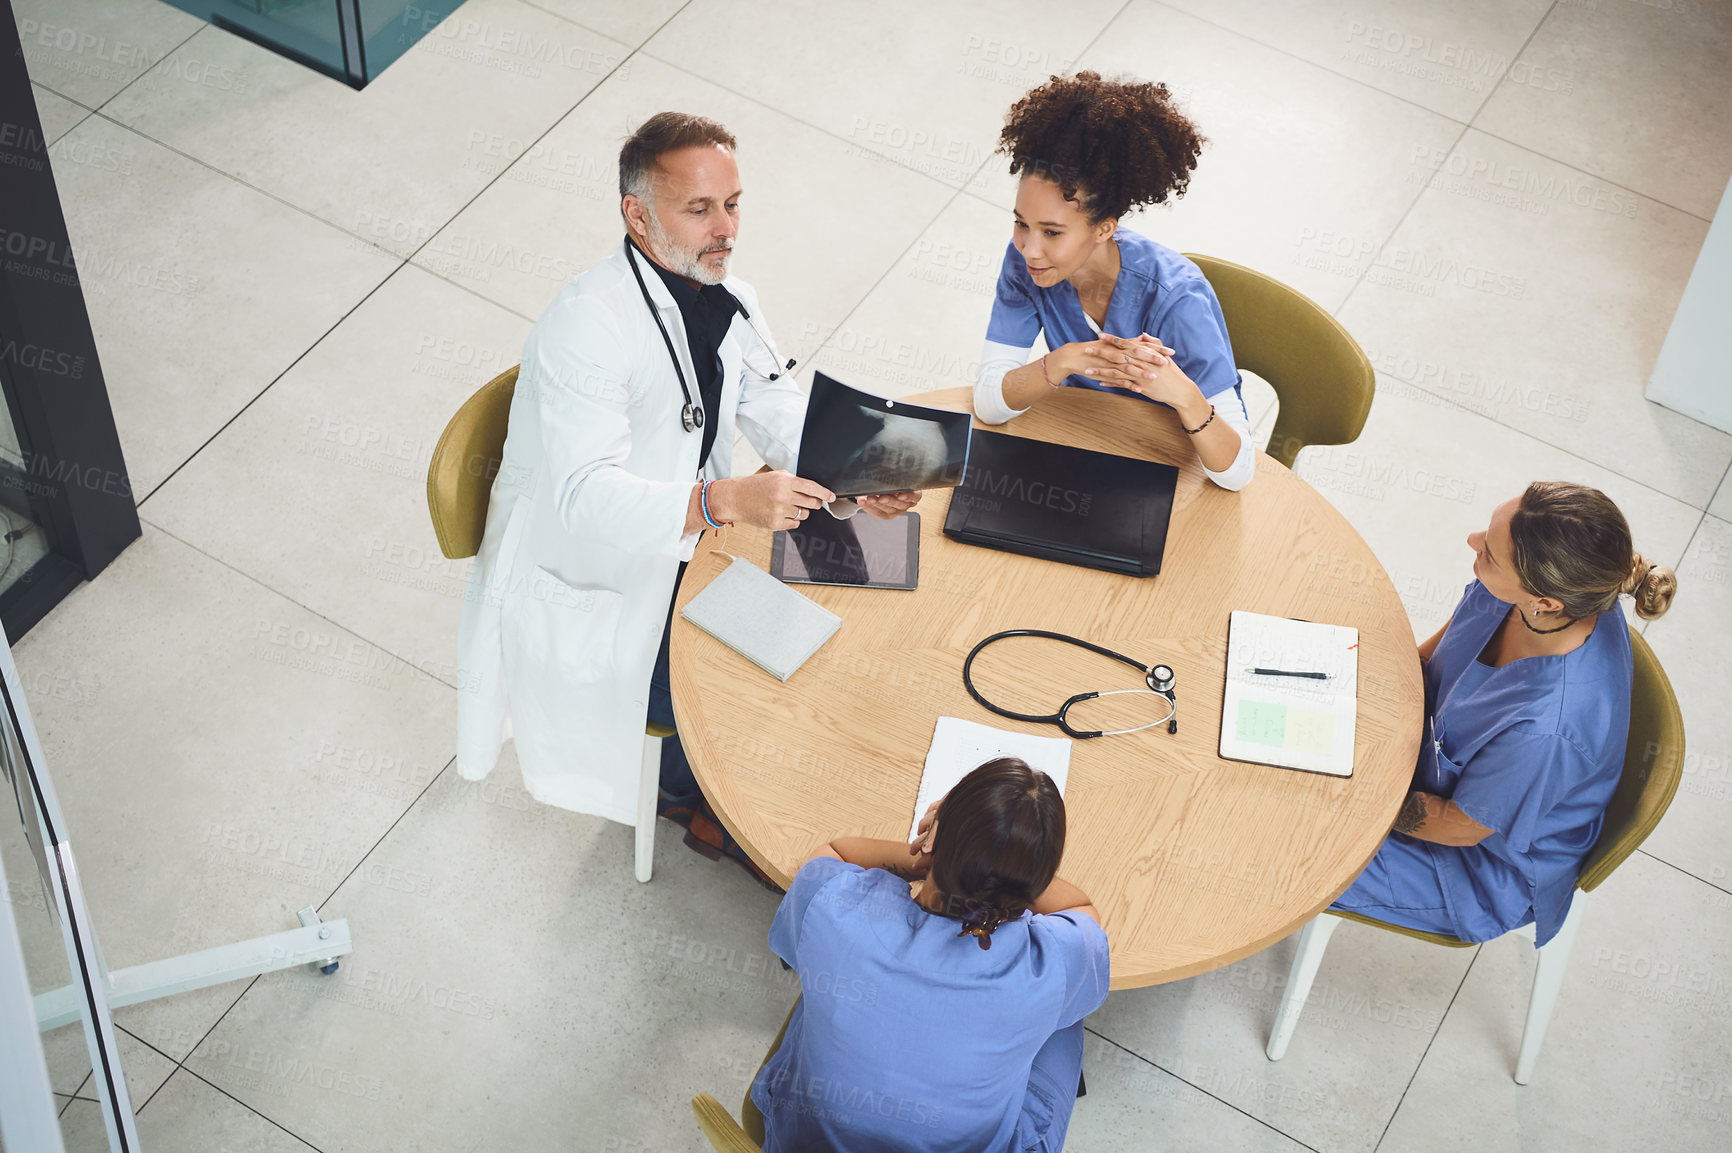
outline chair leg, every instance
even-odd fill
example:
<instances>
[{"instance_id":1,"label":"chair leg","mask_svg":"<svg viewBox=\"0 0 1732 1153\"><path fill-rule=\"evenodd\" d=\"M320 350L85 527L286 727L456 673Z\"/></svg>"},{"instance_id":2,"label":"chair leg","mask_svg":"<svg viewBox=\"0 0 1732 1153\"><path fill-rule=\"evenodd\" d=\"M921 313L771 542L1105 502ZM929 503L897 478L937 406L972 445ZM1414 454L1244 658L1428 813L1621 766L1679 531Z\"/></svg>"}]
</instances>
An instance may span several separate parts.
<instances>
[{"instance_id":1,"label":"chair leg","mask_svg":"<svg viewBox=\"0 0 1732 1153\"><path fill-rule=\"evenodd\" d=\"M1298 946L1267 1045L1266 1054L1271 1061L1282 1059L1302 1011L1329 940L1342 919L1324 913L1318 916L1306 925L1301 932Z\"/></svg>"},{"instance_id":2,"label":"chair leg","mask_svg":"<svg viewBox=\"0 0 1732 1153\"><path fill-rule=\"evenodd\" d=\"M1530 1082L1549 1021L1559 995L1565 970L1582 915L1586 895L1578 890L1573 896L1570 910L1558 932L1551 941L1539 949L1534 978L1514 1079L1519 1084L1525 1085Z\"/></svg>"},{"instance_id":3,"label":"chair leg","mask_svg":"<svg viewBox=\"0 0 1732 1153\"><path fill-rule=\"evenodd\" d=\"M639 785L635 842L635 876L640 883L646 883L651 879L660 769L662 738L645 735Z\"/></svg>"}]
</instances>

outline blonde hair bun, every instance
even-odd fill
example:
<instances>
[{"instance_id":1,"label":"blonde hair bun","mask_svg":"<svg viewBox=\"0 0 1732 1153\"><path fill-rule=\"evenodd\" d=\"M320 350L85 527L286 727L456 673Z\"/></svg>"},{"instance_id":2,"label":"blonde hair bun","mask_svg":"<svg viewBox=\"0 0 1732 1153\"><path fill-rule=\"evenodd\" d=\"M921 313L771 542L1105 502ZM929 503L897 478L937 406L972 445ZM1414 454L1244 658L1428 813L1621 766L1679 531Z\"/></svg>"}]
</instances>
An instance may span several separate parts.
<instances>
[{"instance_id":1,"label":"blonde hair bun","mask_svg":"<svg viewBox=\"0 0 1732 1153\"><path fill-rule=\"evenodd\" d=\"M1636 615L1645 620L1653 620L1663 615L1669 608L1677 589L1676 575L1669 567L1649 561L1641 553L1633 553L1631 570L1620 592L1634 598Z\"/></svg>"}]
</instances>

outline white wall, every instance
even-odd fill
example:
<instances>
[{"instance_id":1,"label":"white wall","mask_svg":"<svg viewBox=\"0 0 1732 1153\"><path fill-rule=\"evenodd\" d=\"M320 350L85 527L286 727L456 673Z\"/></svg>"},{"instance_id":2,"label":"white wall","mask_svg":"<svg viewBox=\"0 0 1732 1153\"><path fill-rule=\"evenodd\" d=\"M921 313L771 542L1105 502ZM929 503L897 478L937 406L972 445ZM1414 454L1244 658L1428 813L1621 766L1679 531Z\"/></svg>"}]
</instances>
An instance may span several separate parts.
<instances>
[{"instance_id":1,"label":"white wall","mask_svg":"<svg viewBox=\"0 0 1732 1153\"><path fill-rule=\"evenodd\" d=\"M1732 184L1729 184L1714 218L1644 394L1648 399L1726 432L1732 432L1732 359L1727 356L1726 337L1732 326L1732 210Z\"/></svg>"}]
</instances>

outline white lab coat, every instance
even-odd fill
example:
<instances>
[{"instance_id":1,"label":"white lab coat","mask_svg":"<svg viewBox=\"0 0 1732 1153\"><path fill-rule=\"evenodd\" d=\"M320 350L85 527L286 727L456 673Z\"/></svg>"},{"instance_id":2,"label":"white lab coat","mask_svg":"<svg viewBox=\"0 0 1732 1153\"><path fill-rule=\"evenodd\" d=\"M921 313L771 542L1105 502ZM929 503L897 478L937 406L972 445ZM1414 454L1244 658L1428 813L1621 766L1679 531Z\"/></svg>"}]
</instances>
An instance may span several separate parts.
<instances>
[{"instance_id":1,"label":"white lab coat","mask_svg":"<svg viewBox=\"0 0 1732 1153\"><path fill-rule=\"evenodd\" d=\"M458 771L467 780L481 779L493 768L504 739L514 738L527 791L546 804L634 825L649 684L680 562L692 557L698 534L682 535L689 495L700 468L701 431L686 432L680 419L684 398L663 341L626 258L621 249L564 285L525 341L501 469L494 482L483 542L472 568L459 626ZM714 447L703 474L712 480L729 476L737 427L772 468L794 469L807 396L790 375L766 379L780 365L751 287L731 276L723 283L749 313L763 339L737 314L720 347L723 381ZM695 403L701 403L683 320L663 281L640 255L637 262L677 354Z\"/></svg>"}]
</instances>

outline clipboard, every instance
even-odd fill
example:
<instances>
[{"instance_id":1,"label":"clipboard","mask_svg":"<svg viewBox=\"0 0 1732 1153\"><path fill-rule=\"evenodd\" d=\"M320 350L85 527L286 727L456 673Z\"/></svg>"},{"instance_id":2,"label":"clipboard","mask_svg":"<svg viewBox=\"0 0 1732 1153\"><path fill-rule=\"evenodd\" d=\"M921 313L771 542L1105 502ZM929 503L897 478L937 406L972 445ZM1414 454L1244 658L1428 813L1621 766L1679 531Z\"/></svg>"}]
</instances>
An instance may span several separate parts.
<instances>
[{"instance_id":1,"label":"clipboard","mask_svg":"<svg viewBox=\"0 0 1732 1153\"><path fill-rule=\"evenodd\" d=\"M1230 617L1219 754L1224 759L1275 766L1345 778L1352 775L1357 705L1358 630L1354 627L1315 623L1237 610ZM1253 668L1309 675L1257 674Z\"/></svg>"}]
</instances>

